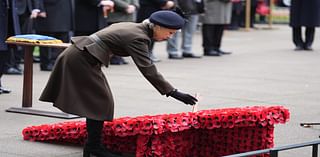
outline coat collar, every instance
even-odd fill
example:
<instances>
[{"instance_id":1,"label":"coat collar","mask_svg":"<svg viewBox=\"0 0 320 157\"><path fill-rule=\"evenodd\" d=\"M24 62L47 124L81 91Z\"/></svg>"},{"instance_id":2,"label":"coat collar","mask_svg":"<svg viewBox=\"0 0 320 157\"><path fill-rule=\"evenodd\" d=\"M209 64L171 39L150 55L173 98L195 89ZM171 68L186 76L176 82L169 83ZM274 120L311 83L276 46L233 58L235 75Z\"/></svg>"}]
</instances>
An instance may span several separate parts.
<instances>
[{"instance_id":1,"label":"coat collar","mask_svg":"<svg viewBox=\"0 0 320 157\"><path fill-rule=\"evenodd\" d=\"M150 39L153 40L153 29L151 24L149 23L141 23L142 27L143 25L144 30Z\"/></svg>"}]
</instances>

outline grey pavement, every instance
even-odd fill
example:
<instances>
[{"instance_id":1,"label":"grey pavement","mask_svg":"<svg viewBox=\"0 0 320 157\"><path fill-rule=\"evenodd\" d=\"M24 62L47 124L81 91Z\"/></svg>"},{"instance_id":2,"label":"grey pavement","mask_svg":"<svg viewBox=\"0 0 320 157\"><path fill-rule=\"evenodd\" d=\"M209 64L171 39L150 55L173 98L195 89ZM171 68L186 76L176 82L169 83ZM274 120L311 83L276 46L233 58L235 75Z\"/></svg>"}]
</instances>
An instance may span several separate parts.
<instances>
[{"instance_id":1,"label":"grey pavement","mask_svg":"<svg viewBox=\"0 0 320 157\"><path fill-rule=\"evenodd\" d=\"M226 31L223 40L222 50L233 51L233 54L220 57L204 57L200 59L168 60L165 48L165 42L157 43L155 47L155 53L162 61L156 64L159 70L169 82L181 91L201 94L198 110L231 107L238 107L258 105L282 105L288 108L292 114L289 123L275 125L275 145L279 146L316 140L320 134L320 127L303 128L298 125L302 122L320 122L320 32L318 28L314 43L314 51L303 51L299 52L293 51L294 46L291 41L291 29L286 25L274 25L272 29L263 29L264 25L258 25L261 29L246 31ZM4 112L10 107L21 107L22 97L22 76L10 75L4 75L2 79L3 85L13 90L11 94L0 94L0 157L82 157L82 148L79 146L38 142L23 141L21 130L28 126L60 122L68 120L61 119ZM130 58L126 58L130 64L121 66L111 66L107 69L103 69L111 86L115 100L115 117L146 115L183 112L191 111L192 108L165 96L161 96L141 75ZM39 102L38 98L51 72L43 72L39 70L39 65L34 63L33 108L50 111L59 111L50 104ZM311 147L289 151L281 152L279 157L304 157L311 156ZM194 39L194 50L197 54L202 55L201 34L197 32Z\"/></svg>"}]
</instances>

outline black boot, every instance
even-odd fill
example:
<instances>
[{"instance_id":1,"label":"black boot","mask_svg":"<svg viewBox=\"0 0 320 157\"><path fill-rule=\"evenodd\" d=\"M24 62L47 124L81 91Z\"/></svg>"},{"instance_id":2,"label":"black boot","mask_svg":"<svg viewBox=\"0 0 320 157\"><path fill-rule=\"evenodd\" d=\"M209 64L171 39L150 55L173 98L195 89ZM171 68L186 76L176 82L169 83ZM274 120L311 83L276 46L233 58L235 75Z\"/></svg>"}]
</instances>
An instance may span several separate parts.
<instances>
[{"instance_id":1,"label":"black boot","mask_svg":"<svg viewBox=\"0 0 320 157\"><path fill-rule=\"evenodd\" d=\"M120 157L120 155L115 155L117 154L112 153L105 148L106 147L101 144L101 137L103 125L104 122L103 121L99 121L87 118L86 120L86 124L88 136L87 144L86 142L83 153L83 157Z\"/></svg>"}]
</instances>

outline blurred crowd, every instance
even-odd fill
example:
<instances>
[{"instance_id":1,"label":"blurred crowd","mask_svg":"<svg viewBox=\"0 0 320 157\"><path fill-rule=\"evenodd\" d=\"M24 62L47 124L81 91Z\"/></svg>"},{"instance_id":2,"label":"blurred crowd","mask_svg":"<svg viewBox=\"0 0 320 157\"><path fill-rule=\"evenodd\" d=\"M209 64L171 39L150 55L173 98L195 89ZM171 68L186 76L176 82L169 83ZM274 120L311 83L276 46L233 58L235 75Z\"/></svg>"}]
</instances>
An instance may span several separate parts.
<instances>
[{"instance_id":1,"label":"blurred crowd","mask_svg":"<svg viewBox=\"0 0 320 157\"><path fill-rule=\"evenodd\" d=\"M201 58L202 56L195 55L192 48L192 37L198 26L201 26L203 54L205 56L220 56L232 54L221 49L221 45L224 29L235 30L245 26L245 11L246 4L245 0L0 0L0 8L0 93L8 93L11 91L1 86L1 76L4 74L12 74L21 75L23 70L20 64L23 63L23 48L5 44L5 40L7 37L19 34L40 34L54 37L68 43L71 36L87 36L103 28L118 22L141 22L146 19L154 12L161 10L171 10L182 13L186 21L186 25L167 42L167 47L168 59ZM269 13L269 0L251 0L250 6L251 10L250 16L251 20L250 27L254 28L254 22L266 23L266 17ZM39 51L40 56L34 56L34 62L40 62L40 70L45 71L51 71L57 57L62 50L55 48L47 48L41 47ZM299 34L302 30L299 26L304 24L299 23L293 27L294 39L297 49L312 49L311 46L313 39L308 36L306 47L301 43ZM124 58L115 55L111 57L110 64L115 65L129 64ZM314 34L314 26L319 26L320 14L313 18L319 18L316 22L307 27L307 34ZM155 55L153 49L154 42L150 47L150 57L154 63L160 61ZM310 0L316 1L314 9L318 11L320 7L319 0ZM256 14L260 14L257 22L256 20ZM293 2L298 1L302 3L303 0L292 0Z\"/></svg>"}]
</instances>

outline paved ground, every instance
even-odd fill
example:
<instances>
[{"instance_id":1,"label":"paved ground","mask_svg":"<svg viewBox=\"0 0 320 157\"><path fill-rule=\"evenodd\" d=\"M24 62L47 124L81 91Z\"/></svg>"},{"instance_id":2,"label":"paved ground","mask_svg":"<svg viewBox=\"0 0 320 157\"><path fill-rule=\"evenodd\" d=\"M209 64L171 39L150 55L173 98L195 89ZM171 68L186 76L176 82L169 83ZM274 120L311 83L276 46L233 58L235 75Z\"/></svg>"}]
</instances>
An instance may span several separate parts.
<instances>
[{"instance_id":1,"label":"paved ground","mask_svg":"<svg viewBox=\"0 0 320 157\"><path fill-rule=\"evenodd\" d=\"M200 59L168 60L165 48L165 43L158 43L155 48L156 54L163 61L156 64L160 72L179 90L192 93L200 93L202 97L199 103L199 109L248 106L255 105L283 105L290 109L291 115L291 121L284 125L276 125L275 132L275 142L276 146L316 140L320 134L320 127L304 128L299 126L299 122L320 122L320 49L320 32L316 36L313 52L294 52L291 40L291 30L287 26L276 25L271 29L263 29L247 31L226 31L223 41L223 49L233 51L233 55L220 57L204 57ZM61 119L4 112L10 107L20 107L22 100L22 76L13 76L5 75L2 80L3 85L12 89L12 93L8 95L0 95L0 157L78 157L82 156L82 148L78 146L62 145L47 143L23 141L21 132L26 126L65 121L67 120ZM142 76L129 58L130 64L123 66L113 66L104 70L107 75L115 97L116 106L115 113L116 117L191 111L191 107L185 105L172 99L160 95ZM34 77L33 108L51 111L58 111L49 104L42 103L37 100L47 80L50 73L39 71L39 65L34 63ZM311 148L305 148L292 151L281 152L280 157L303 157L310 156ZM202 54L201 41L201 36L198 31L194 40L194 51L198 54Z\"/></svg>"}]
</instances>

